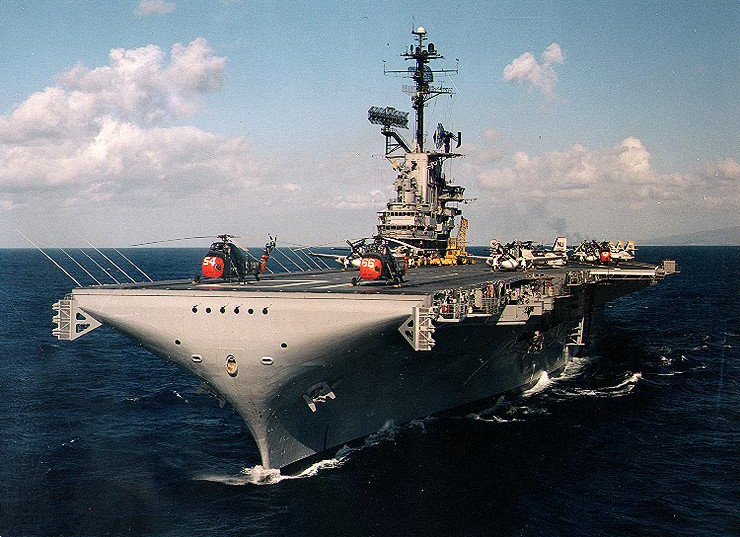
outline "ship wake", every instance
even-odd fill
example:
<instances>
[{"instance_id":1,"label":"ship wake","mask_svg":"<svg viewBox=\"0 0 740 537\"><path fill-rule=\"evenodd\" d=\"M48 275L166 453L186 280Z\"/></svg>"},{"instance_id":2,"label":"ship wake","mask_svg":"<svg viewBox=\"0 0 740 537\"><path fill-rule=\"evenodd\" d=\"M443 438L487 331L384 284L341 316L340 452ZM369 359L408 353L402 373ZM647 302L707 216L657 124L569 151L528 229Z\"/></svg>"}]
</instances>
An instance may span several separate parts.
<instances>
[{"instance_id":1,"label":"ship wake","mask_svg":"<svg viewBox=\"0 0 740 537\"><path fill-rule=\"evenodd\" d=\"M552 395L564 398L585 397L608 398L627 396L636 386L642 378L642 372L633 373L628 371L620 382L613 386L604 386L589 388L573 387L565 388L555 387L552 391Z\"/></svg>"},{"instance_id":2,"label":"ship wake","mask_svg":"<svg viewBox=\"0 0 740 537\"><path fill-rule=\"evenodd\" d=\"M642 372L624 371L617 376L606 379L593 376L592 368L598 365L598 360L591 356L582 356L573 359L559 377L551 377L546 373L542 374L536 384L517 396L503 395L490 407L480 411L467 414L463 418L492 423L506 423L519 422L537 417L550 415L553 403L585 398L615 398L629 395L643 378Z\"/></svg>"}]
</instances>

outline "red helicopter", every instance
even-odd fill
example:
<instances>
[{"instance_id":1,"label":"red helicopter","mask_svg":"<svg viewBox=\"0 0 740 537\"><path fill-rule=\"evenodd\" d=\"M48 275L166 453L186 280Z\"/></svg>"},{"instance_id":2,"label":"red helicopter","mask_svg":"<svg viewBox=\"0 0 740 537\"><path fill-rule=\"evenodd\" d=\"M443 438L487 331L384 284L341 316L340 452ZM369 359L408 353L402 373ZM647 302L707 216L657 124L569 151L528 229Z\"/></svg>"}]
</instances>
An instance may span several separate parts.
<instances>
[{"instance_id":1,"label":"red helicopter","mask_svg":"<svg viewBox=\"0 0 740 537\"><path fill-rule=\"evenodd\" d=\"M233 235L218 235L219 241L212 243L202 262L202 276L206 278L221 279L228 281L235 281L244 282L249 276L253 276L257 281L265 270L272 250L276 245L276 238L268 236L270 240L265 245L261 258L258 259L251 255L247 249L243 249L232 242Z\"/></svg>"},{"instance_id":2,"label":"red helicopter","mask_svg":"<svg viewBox=\"0 0 740 537\"><path fill-rule=\"evenodd\" d=\"M379 281L384 281L395 286L400 286L404 281L403 277L408 271L408 256L399 257L395 255L384 238L378 234L371 242L366 238L353 242L347 241L353 253L360 258L359 277L353 277L351 282L354 287L364 281L370 282Z\"/></svg>"}]
</instances>

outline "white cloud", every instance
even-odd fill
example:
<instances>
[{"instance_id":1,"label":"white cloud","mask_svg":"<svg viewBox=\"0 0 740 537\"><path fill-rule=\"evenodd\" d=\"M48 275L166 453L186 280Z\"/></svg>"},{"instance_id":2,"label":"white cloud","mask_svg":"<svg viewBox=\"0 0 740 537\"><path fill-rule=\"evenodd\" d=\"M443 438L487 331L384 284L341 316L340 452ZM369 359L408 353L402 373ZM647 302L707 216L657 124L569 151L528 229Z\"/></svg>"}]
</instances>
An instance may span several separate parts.
<instances>
[{"instance_id":1,"label":"white cloud","mask_svg":"<svg viewBox=\"0 0 740 537\"><path fill-rule=\"evenodd\" d=\"M5 200L5 206L20 207L32 202L42 190L52 190L60 203L83 204L87 198L98 201L148 197L151 204L171 198L229 188L243 188L258 181L262 174L252 161L247 143L243 138L218 136L190 126L164 126L164 121L190 115L198 109L201 96L221 88L226 59L215 55L204 39L196 39L188 45L174 44L168 63L165 52L153 45L130 50L116 49L110 52L108 65L92 69L79 65L59 76L57 85L31 95L8 115L0 117L0 186L11 198Z\"/></svg>"},{"instance_id":2,"label":"white cloud","mask_svg":"<svg viewBox=\"0 0 740 537\"><path fill-rule=\"evenodd\" d=\"M107 64L93 68L80 64L58 76L56 84L29 96L7 115L0 115L0 239L9 244L18 239L10 232L17 226L26 230L46 226L55 230L72 226L97 235L97 243L128 240L141 243L151 237L230 232L247 227L261 233L273 232L304 237L325 233L326 226L305 226L318 216L330 224L341 212L349 236L364 234L374 222L372 213L347 220L347 214L359 209L375 208L389 197L370 190L366 183L339 180L338 176L370 179L376 170L360 150L345 151L328 160L303 154L259 156L245 137L224 136L184 124L184 119L198 111L204 96L223 87L226 59L216 55L203 38L186 45L174 44L169 54L156 46L111 50Z\"/></svg>"},{"instance_id":3,"label":"white cloud","mask_svg":"<svg viewBox=\"0 0 740 537\"><path fill-rule=\"evenodd\" d=\"M662 173L652 165L650 153L639 138L630 137L609 148L591 149L577 143L563 151L551 151L536 157L521 151L515 152L505 166L486 166L475 163L465 163L464 174L469 182L475 182L489 194L481 198L482 202L509 209L498 208L500 218L518 219L521 228L542 226L555 215L577 226L584 233L626 229L630 234L642 233L642 237L666 235L674 229L683 229L687 215L713 214L718 228L740 209L740 164L733 158L705 163L695 170L682 173ZM555 232L563 232L565 226L560 225Z\"/></svg>"},{"instance_id":4,"label":"white cloud","mask_svg":"<svg viewBox=\"0 0 740 537\"><path fill-rule=\"evenodd\" d=\"M159 47L152 45L131 50L115 49L110 52L108 65L92 69L80 64L59 76L57 85L33 94L23 102L8 116L0 116L0 144L29 149L44 143L83 143L99 131L102 118L107 117L126 122L152 124L193 114L199 107L201 94L219 89L222 85L226 59L215 55L204 39L198 38L186 46L177 44L172 47L170 64L165 65L166 55Z\"/></svg>"},{"instance_id":5,"label":"white cloud","mask_svg":"<svg viewBox=\"0 0 740 537\"><path fill-rule=\"evenodd\" d=\"M522 84L529 89L539 91L549 100L555 97L554 90L558 77L553 65L564 63L564 55L559 44L551 43L542 54L542 63L538 62L534 55L530 52L523 53L504 68L503 73L504 79L509 82Z\"/></svg>"},{"instance_id":6,"label":"white cloud","mask_svg":"<svg viewBox=\"0 0 740 537\"><path fill-rule=\"evenodd\" d=\"M176 3L164 0L140 0L135 9L135 14L139 17L143 17L153 15L160 15L172 13L176 10Z\"/></svg>"},{"instance_id":7,"label":"white cloud","mask_svg":"<svg viewBox=\"0 0 740 537\"><path fill-rule=\"evenodd\" d=\"M351 193L335 196L330 200L321 203L323 206L329 208L345 209L360 210L377 208L380 202L386 202L386 195L380 190L373 190L367 192Z\"/></svg>"},{"instance_id":8,"label":"white cloud","mask_svg":"<svg viewBox=\"0 0 740 537\"><path fill-rule=\"evenodd\" d=\"M551 66L556 63L561 65L564 61L564 55L559 44L555 43L551 43L545 50L542 55L543 65L547 66Z\"/></svg>"},{"instance_id":9,"label":"white cloud","mask_svg":"<svg viewBox=\"0 0 740 537\"><path fill-rule=\"evenodd\" d=\"M110 114L125 120L151 122L190 115L198 109L200 95L222 87L226 58L215 56L206 39L198 38L186 46L179 44L172 45L170 64L165 65L166 53L154 45L131 50L115 49L109 53L109 65L92 69L79 65L58 77L59 84L56 90L64 92L65 101L68 105L79 100L80 112L97 114Z\"/></svg>"},{"instance_id":10,"label":"white cloud","mask_svg":"<svg viewBox=\"0 0 740 537\"><path fill-rule=\"evenodd\" d=\"M630 136L613 147L599 150L590 150L580 144L575 144L566 151L552 151L538 157L533 157L521 151L514 153L510 167L478 170L478 179L481 186L507 198L543 201L550 200L586 200L597 199L635 205L655 201L674 201L680 204L687 192L701 187L704 182L698 174L659 173L650 164L651 155L639 139Z\"/></svg>"},{"instance_id":11,"label":"white cloud","mask_svg":"<svg viewBox=\"0 0 740 537\"><path fill-rule=\"evenodd\" d=\"M504 135L497 131L492 129L484 131L478 143L474 144L467 143L463 144L461 151L469 157L476 165L484 165L493 163L501 160L508 150L508 143Z\"/></svg>"}]
</instances>

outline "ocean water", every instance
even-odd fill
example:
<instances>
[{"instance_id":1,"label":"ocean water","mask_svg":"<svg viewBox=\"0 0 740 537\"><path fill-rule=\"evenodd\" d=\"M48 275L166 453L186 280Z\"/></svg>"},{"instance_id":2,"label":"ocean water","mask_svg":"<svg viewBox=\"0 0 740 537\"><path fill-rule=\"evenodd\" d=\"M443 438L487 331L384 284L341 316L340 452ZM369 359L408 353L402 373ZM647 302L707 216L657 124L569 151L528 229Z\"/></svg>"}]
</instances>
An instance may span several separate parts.
<instances>
[{"instance_id":1,"label":"ocean water","mask_svg":"<svg viewBox=\"0 0 740 537\"><path fill-rule=\"evenodd\" d=\"M612 302L596 318L594 340L585 355L575 359L560 378L544 380L520 397L505 398L467 415L424 419L379 431L363 443L290 478L261 470L256 445L234 411L195 391L199 382L104 326L74 342L60 342L51 336L52 303L67 293L72 283L34 250L0 250L0 537L138 535L156 536L393 535L530 536L719 536L740 535L740 248L641 248L638 253L643 261L677 258L682 272L659 285ZM202 250L124 250L139 265L157 278L187 277L198 272Z\"/></svg>"}]
</instances>

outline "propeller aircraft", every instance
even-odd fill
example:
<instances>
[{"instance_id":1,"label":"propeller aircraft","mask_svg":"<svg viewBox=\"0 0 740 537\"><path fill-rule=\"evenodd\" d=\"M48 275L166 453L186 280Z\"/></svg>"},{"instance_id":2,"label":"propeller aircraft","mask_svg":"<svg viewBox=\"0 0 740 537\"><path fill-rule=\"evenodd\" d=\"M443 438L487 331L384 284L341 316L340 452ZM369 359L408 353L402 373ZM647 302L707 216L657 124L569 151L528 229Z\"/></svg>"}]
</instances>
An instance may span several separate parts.
<instances>
[{"instance_id":1,"label":"propeller aircraft","mask_svg":"<svg viewBox=\"0 0 740 537\"><path fill-rule=\"evenodd\" d=\"M353 242L345 238L350 253L345 255L338 255L314 252L307 248L307 254L315 257L331 259L343 266L343 270L359 270L361 264L362 254L364 250L366 238L362 238ZM334 248L337 250L347 250L347 248Z\"/></svg>"},{"instance_id":2,"label":"propeller aircraft","mask_svg":"<svg viewBox=\"0 0 740 537\"><path fill-rule=\"evenodd\" d=\"M607 264L611 262L618 263L621 261L630 261L634 259L636 250L634 241L618 241L616 244L612 241L605 241L601 242L594 240L589 241L585 240L576 248L573 255L578 261L588 263L596 263Z\"/></svg>"},{"instance_id":3,"label":"propeller aircraft","mask_svg":"<svg viewBox=\"0 0 740 537\"><path fill-rule=\"evenodd\" d=\"M612 260L616 262L623 261L632 261L635 257L636 247L634 241L617 241L616 245L610 240L609 245Z\"/></svg>"},{"instance_id":4,"label":"propeller aircraft","mask_svg":"<svg viewBox=\"0 0 740 537\"><path fill-rule=\"evenodd\" d=\"M498 239L492 239L490 243L490 256L468 256L484 260L495 272L500 270L507 271L524 270L537 267L558 267L567 264L568 259L566 238L561 236L556 239L550 250L546 249L540 245L534 245L533 241L513 241L502 245Z\"/></svg>"}]
</instances>

